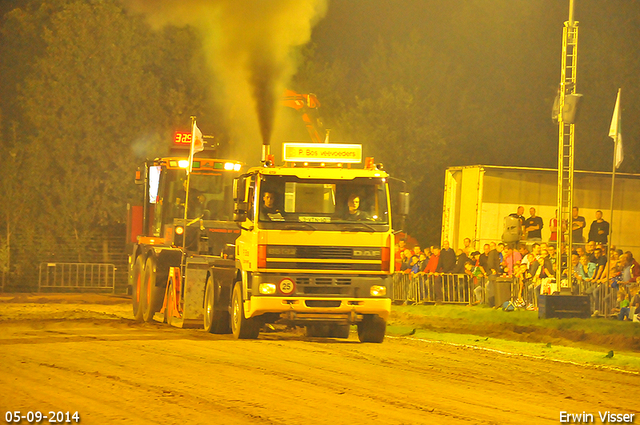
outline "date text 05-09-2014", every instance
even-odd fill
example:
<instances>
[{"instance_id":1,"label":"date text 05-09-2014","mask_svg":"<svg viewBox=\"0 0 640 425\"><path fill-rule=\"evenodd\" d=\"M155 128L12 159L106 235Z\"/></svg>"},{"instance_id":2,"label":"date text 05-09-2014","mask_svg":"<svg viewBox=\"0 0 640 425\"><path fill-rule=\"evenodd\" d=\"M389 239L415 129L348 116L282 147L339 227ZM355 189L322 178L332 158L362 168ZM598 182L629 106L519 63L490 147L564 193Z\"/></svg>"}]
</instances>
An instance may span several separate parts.
<instances>
[{"instance_id":1,"label":"date text 05-09-2014","mask_svg":"<svg viewBox=\"0 0 640 425\"><path fill-rule=\"evenodd\" d=\"M30 411L26 412L18 411L7 411L4 418L6 423L55 423L59 424L66 423L76 423L80 422L80 416L78 412L62 411L50 411L46 412L36 411Z\"/></svg>"}]
</instances>

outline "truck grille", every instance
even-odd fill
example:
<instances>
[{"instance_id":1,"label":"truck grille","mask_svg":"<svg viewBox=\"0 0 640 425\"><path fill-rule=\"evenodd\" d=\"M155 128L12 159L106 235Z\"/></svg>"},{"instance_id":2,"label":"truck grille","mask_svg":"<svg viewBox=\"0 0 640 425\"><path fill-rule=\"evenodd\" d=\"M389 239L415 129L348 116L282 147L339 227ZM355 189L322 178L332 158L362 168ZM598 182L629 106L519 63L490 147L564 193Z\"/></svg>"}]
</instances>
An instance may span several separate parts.
<instances>
[{"instance_id":1,"label":"truck grille","mask_svg":"<svg viewBox=\"0 0 640 425\"><path fill-rule=\"evenodd\" d=\"M306 295L351 295L351 278L319 276L303 276L295 278L299 294L300 293Z\"/></svg>"},{"instance_id":2,"label":"truck grille","mask_svg":"<svg viewBox=\"0 0 640 425\"><path fill-rule=\"evenodd\" d=\"M382 247L352 247L284 245L266 245L266 268L272 269L291 270L355 271L370 272L380 272L382 268Z\"/></svg>"},{"instance_id":3,"label":"truck grille","mask_svg":"<svg viewBox=\"0 0 640 425\"><path fill-rule=\"evenodd\" d=\"M353 258L353 249L350 247L341 247L319 246L296 246L296 258L313 259L311 258L328 259L349 259Z\"/></svg>"},{"instance_id":4,"label":"truck grille","mask_svg":"<svg viewBox=\"0 0 640 425\"><path fill-rule=\"evenodd\" d=\"M381 264L380 262L372 264L360 263L338 263L314 262L310 263L306 262L287 262L267 261L266 266L273 269L288 269L311 270L330 270L353 271L381 271Z\"/></svg>"},{"instance_id":5,"label":"truck grille","mask_svg":"<svg viewBox=\"0 0 640 425\"><path fill-rule=\"evenodd\" d=\"M273 245L267 245L267 261L271 258L286 258L309 259L333 259L350 260L354 259L363 260L381 260L381 255L382 249L379 247L345 247L323 246L295 246Z\"/></svg>"}]
</instances>

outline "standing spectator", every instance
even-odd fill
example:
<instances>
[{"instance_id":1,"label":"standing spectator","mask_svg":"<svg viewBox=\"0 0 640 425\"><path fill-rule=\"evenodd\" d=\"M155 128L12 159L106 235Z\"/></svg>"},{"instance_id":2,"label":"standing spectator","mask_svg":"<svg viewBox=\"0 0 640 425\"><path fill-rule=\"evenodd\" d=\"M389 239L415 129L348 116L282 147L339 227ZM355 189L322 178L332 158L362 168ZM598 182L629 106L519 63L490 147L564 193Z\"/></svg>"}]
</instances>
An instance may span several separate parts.
<instances>
[{"instance_id":1,"label":"standing spectator","mask_svg":"<svg viewBox=\"0 0 640 425\"><path fill-rule=\"evenodd\" d=\"M503 262L502 261L504 273L509 277L513 276L516 270L516 264L520 264L522 258L520 253L516 250L509 247L506 247L504 251Z\"/></svg>"},{"instance_id":2,"label":"standing spectator","mask_svg":"<svg viewBox=\"0 0 640 425\"><path fill-rule=\"evenodd\" d=\"M541 229L543 228L543 221L541 217L536 216L536 210L533 206L530 209L530 217L525 220L524 227L526 234L526 239L530 241L542 241L541 233Z\"/></svg>"},{"instance_id":3,"label":"standing spectator","mask_svg":"<svg viewBox=\"0 0 640 425\"><path fill-rule=\"evenodd\" d=\"M586 221L584 217L579 215L579 211L578 207L572 207L572 238L574 243L584 243L583 230L586 226Z\"/></svg>"},{"instance_id":4,"label":"standing spectator","mask_svg":"<svg viewBox=\"0 0 640 425\"><path fill-rule=\"evenodd\" d=\"M464 238L463 242L464 246L462 250L469 258L472 251L471 244L471 239L469 238Z\"/></svg>"},{"instance_id":5,"label":"standing spectator","mask_svg":"<svg viewBox=\"0 0 640 425\"><path fill-rule=\"evenodd\" d=\"M590 241L585 244L585 253L589 258L590 262L594 262L595 255L594 251L595 251L596 244L594 241Z\"/></svg>"},{"instance_id":6,"label":"standing spectator","mask_svg":"<svg viewBox=\"0 0 640 425\"><path fill-rule=\"evenodd\" d=\"M531 252L537 260L538 259L539 259L541 255L541 251L542 249L540 244L539 243L535 243L532 245L532 249Z\"/></svg>"},{"instance_id":7,"label":"standing spectator","mask_svg":"<svg viewBox=\"0 0 640 425\"><path fill-rule=\"evenodd\" d=\"M418 264L417 262L418 268L418 273L423 273L427 265L428 261L428 260L425 253L424 252L420 254Z\"/></svg>"},{"instance_id":8,"label":"standing spectator","mask_svg":"<svg viewBox=\"0 0 640 425\"><path fill-rule=\"evenodd\" d=\"M592 300L594 307L593 317L599 315L601 308L606 312L608 309L609 300L615 299L620 282L626 278L630 280L630 267L627 266L627 258L626 254L620 255L620 257L615 268L611 268L609 279L604 278L596 285L594 285L591 294Z\"/></svg>"},{"instance_id":9,"label":"standing spectator","mask_svg":"<svg viewBox=\"0 0 640 425\"><path fill-rule=\"evenodd\" d=\"M402 272L408 272L407 270L411 271L410 270L412 266L411 265L411 251L407 249L405 249L402 253L402 259L401 266L399 270Z\"/></svg>"},{"instance_id":10,"label":"standing spectator","mask_svg":"<svg viewBox=\"0 0 640 425\"><path fill-rule=\"evenodd\" d=\"M465 266L465 274L473 276L473 291L475 295L477 301L472 304L479 304L482 300L483 288L482 281L486 276L484 269L480 265L480 252L475 251L470 254L471 259Z\"/></svg>"},{"instance_id":11,"label":"standing spectator","mask_svg":"<svg viewBox=\"0 0 640 425\"><path fill-rule=\"evenodd\" d=\"M497 244L496 248L498 252L499 258L499 266L498 275L502 275L504 271L503 265L505 244L501 242Z\"/></svg>"},{"instance_id":12,"label":"standing spectator","mask_svg":"<svg viewBox=\"0 0 640 425\"><path fill-rule=\"evenodd\" d=\"M524 214L524 210L525 210L523 206L519 206L517 209L517 212L515 213L510 214L510 216L518 218L520 221L524 232L525 219Z\"/></svg>"},{"instance_id":13,"label":"standing spectator","mask_svg":"<svg viewBox=\"0 0 640 425\"><path fill-rule=\"evenodd\" d=\"M479 255L478 265L482 268L484 277L487 277L490 271L489 269L488 262L488 255L491 250L490 245L486 243L483 247L483 252Z\"/></svg>"},{"instance_id":14,"label":"standing spectator","mask_svg":"<svg viewBox=\"0 0 640 425\"><path fill-rule=\"evenodd\" d=\"M556 249L554 245L550 244L549 245L547 249L549 253L549 257L555 269L556 261L557 261L556 256Z\"/></svg>"},{"instance_id":15,"label":"standing spectator","mask_svg":"<svg viewBox=\"0 0 640 425\"><path fill-rule=\"evenodd\" d=\"M518 250L521 255L521 260L524 265L525 263L527 267L529 266L528 255L530 253L527 247L526 248L526 244L521 244Z\"/></svg>"},{"instance_id":16,"label":"standing spectator","mask_svg":"<svg viewBox=\"0 0 640 425\"><path fill-rule=\"evenodd\" d=\"M596 263L589 261L589 257L585 253L580 259L579 275L581 279L585 282L593 282L595 275L597 266Z\"/></svg>"},{"instance_id":17,"label":"standing spectator","mask_svg":"<svg viewBox=\"0 0 640 425\"><path fill-rule=\"evenodd\" d=\"M432 254L429 259L426 267L424 271L426 273L433 274L441 272L441 268L439 263L440 251L439 247L432 246L431 249Z\"/></svg>"},{"instance_id":18,"label":"standing spectator","mask_svg":"<svg viewBox=\"0 0 640 425\"><path fill-rule=\"evenodd\" d=\"M421 248L419 245L415 245L413 249L413 255L415 255L419 257L421 253L422 253Z\"/></svg>"},{"instance_id":19,"label":"standing spectator","mask_svg":"<svg viewBox=\"0 0 640 425\"><path fill-rule=\"evenodd\" d=\"M570 272L572 277L579 282L581 281L582 277L582 266L580 263L580 259L578 255L576 254L572 254L571 259L571 272ZM567 275L567 270L566 269L563 273L563 277Z\"/></svg>"},{"instance_id":20,"label":"standing spectator","mask_svg":"<svg viewBox=\"0 0 640 425\"><path fill-rule=\"evenodd\" d=\"M462 249L458 249L456 252L456 264L452 273L461 274L465 272L465 265L470 259L467 255Z\"/></svg>"},{"instance_id":21,"label":"standing spectator","mask_svg":"<svg viewBox=\"0 0 640 425\"><path fill-rule=\"evenodd\" d=\"M550 219L549 226L550 232L551 232L549 240L552 243L557 242L557 230L558 226L557 225L558 221L557 217L558 215L558 211L556 208L555 212L555 216Z\"/></svg>"},{"instance_id":22,"label":"standing spectator","mask_svg":"<svg viewBox=\"0 0 640 425\"><path fill-rule=\"evenodd\" d=\"M595 263L596 267L594 275L594 280L598 281L604 277L606 277L606 273L607 259L603 254L603 250L601 246L595 247L593 259L589 260Z\"/></svg>"},{"instance_id":23,"label":"standing spectator","mask_svg":"<svg viewBox=\"0 0 640 425\"><path fill-rule=\"evenodd\" d=\"M626 280L625 278L624 282L631 283L635 283L640 282L640 264L634 259L633 254L629 251L625 252L627 263L629 267L630 279Z\"/></svg>"},{"instance_id":24,"label":"standing spectator","mask_svg":"<svg viewBox=\"0 0 640 425\"><path fill-rule=\"evenodd\" d=\"M433 276L434 288L434 300L437 302L442 301L443 293L441 276L438 275L443 272L440 263L440 248L432 245L431 250L432 254L428 261L427 265L424 271L426 273Z\"/></svg>"},{"instance_id":25,"label":"standing spectator","mask_svg":"<svg viewBox=\"0 0 640 425\"><path fill-rule=\"evenodd\" d=\"M548 250L542 250L540 254L540 258L536 260L539 264L539 265L534 276L538 277L539 279L538 285L536 286L535 291L538 294L550 294L554 292L551 288L549 284L550 280L555 274L550 260L548 256Z\"/></svg>"},{"instance_id":26,"label":"standing spectator","mask_svg":"<svg viewBox=\"0 0 640 425\"><path fill-rule=\"evenodd\" d=\"M400 239L402 240L399 240L395 248L395 270L398 271L401 269L403 257L402 256L403 251L406 249L406 242L404 239Z\"/></svg>"},{"instance_id":27,"label":"standing spectator","mask_svg":"<svg viewBox=\"0 0 640 425\"><path fill-rule=\"evenodd\" d=\"M482 302L482 286L479 280L482 276L482 272L479 266L475 265L474 264L474 260L469 260L464 267L464 272L469 282L469 288L473 291L476 300L472 303L470 297L470 302L472 305L476 305ZM479 256L481 254L477 251L472 253L471 257L474 258L474 254L478 254L475 257ZM477 264L477 259L475 261Z\"/></svg>"},{"instance_id":28,"label":"standing spectator","mask_svg":"<svg viewBox=\"0 0 640 425\"><path fill-rule=\"evenodd\" d=\"M486 294L487 304L491 307L495 307L495 299L496 283L500 268L500 263L498 250L496 249L496 245L493 241L490 245L490 249L487 255L487 262L488 268L487 273L489 277L488 283L486 289Z\"/></svg>"},{"instance_id":29,"label":"standing spectator","mask_svg":"<svg viewBox=\"0 0 640 425\"><path fill-rule=\"evenodd\" d=\"M527 306L526 299L528 299L527 294L527 288L529 285L531 278L529 271L526 265L520 264L516 264L514 271L514 275L517 280L518 284L518 294L517 299L518 305L522 305L526 306L528 310L534 309L531 303Z\"/></svg>"},{"instance_id":30,"label":"standing spectator","mask_svg":"<svg viewBox=\"0 0 640 425\"><path fill-rule=\"evenodd\" d=\"M420 267L419 261L419 257L415 255L413 255L412 257L411 255L410 269L409 269L411 274L416 274L420 272L420 270L419 265Z\"/></svg>"},{"instance_id":31,"label":"standing spectator","mask_svg":"<svg viewBox=\"0 0 640 425\"><path fill-rule=\"evenodd\" d=\"M592 241L606 245L608 241L609 229L609 223L605 221L602 217L603 213L599 210L595 213L596 219L591 224L588 236L588 241Z\"/></svg>"},{"instance_id":32,"label":"standing spectator","mask_svg":"<svg viewBox=\"0 0 640 425\"><path fill-rule=\"evenodd\" d=\"M443 273L452 273L455 267L456 263L456 254L450 246L449 241L444 241L442 246L442 250L440 251L440 255L439 262Z\"/></svg>"}]
</instances>

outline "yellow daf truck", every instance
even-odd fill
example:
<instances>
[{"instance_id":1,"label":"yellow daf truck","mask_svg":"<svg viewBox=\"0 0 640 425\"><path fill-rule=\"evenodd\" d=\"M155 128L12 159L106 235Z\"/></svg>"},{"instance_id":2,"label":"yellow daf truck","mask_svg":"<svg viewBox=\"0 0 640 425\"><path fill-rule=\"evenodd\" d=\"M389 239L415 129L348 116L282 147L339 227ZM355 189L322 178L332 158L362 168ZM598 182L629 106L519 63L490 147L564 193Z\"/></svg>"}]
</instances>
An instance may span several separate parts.
<instances>
[{"instance_id":1,"label":"yellow daf truck","mask_svg":"<svg viewBox=\"0 0 640 425\"><path fill-rule=\"evenodd\" d=\"M250 169L234 180L234 220L241 229L232 256L211 265L207 274L204 302L204 327L211 332L221 332L230 328L236 338L256 338L264 324L276 322L305 327L308 336L349 337L350 325L356 325L360 342L383 342L391 302L394 244L390 204L389 175L368 158L364 167L356 168L362 161L361 145L318 143L285 143L283 151L284 166L274 166L269 154L262 166ZM408 210L408 194L400 193L397 214L405 214Z\"/></svg>"}]
</instances>

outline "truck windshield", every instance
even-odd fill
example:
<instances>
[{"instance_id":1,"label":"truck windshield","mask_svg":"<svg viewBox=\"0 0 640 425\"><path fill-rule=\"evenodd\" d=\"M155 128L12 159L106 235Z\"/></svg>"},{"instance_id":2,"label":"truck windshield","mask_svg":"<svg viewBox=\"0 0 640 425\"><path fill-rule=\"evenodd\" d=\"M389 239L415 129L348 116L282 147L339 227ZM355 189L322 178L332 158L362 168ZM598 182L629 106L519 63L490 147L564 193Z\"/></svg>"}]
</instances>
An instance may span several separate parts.
<instances>
[{"instance_id":1,"label":"truck windshield","mask_svg":"<svg viewBox=\"0 0 640 425\"><path fill-rule=\"evenodd\" d=\"M388 224L387 184L384 178L356 178L351 180L307 179L300 179L294 176L264 176L261 184L258 213L260 222L309 223L360 224L368 227Z\"/></svg>"},{"instance_id":2,"label":"truck windshield","mask_svg":"<svg viewBox=\"0 0 640 425\"><path fill-rule=\"evenodd\" d=\"M227 221L232 219L232 183L235 173L224 172L219 174L201 174L191 173L188 204L188 218L196 218L200 217L206 220L218 220ZM186 194L186 173L181 170L169 170L165 176L164 185L164 202L167 222L171 222L172 218L183 218Z\"/></svg>"}]
</instances>

